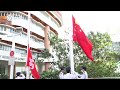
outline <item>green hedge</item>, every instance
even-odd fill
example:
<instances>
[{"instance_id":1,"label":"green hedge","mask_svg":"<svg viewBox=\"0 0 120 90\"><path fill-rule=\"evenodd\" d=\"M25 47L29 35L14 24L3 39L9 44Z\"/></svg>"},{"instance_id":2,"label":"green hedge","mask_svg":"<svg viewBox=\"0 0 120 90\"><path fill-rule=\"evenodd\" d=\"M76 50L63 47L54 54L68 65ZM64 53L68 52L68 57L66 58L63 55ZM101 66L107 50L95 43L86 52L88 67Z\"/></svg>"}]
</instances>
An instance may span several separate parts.
<instances>
[{"instance_id":1,"label":"green hedge","mask_svg":"<svg viewBox=\"0 0 120 90\"><path fill-rule=\"evenodd\" d=\"M59 71L45 71L41 73L41 79L59 79Z\"/></svg>"},{"instance_id":2,"label":"green hedge","mask_svg":"<svg viewBox=\"0 0 120 90\"><path fill-rule=\"evenodd\" d=\"M88 63L80 64L79 65L76 69L77 72L81 73L80 67L84 65L85 66L87 67L87 70L89 78L94 78L109 77L120 77L120 73L115 73L117 67L115 62L111 60L112 61L96 61Z\"/></svg>"}]
</instances>

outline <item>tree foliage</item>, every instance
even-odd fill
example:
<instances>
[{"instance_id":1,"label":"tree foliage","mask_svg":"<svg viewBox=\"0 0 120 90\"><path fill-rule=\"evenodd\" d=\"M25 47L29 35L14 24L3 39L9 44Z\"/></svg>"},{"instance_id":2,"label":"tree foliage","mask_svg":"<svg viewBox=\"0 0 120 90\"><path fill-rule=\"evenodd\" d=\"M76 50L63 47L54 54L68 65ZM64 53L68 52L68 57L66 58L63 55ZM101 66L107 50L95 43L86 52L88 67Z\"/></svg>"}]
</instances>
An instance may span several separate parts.
<instances>
[{"instance_id":1,"label":"tree foliage","mask_svg":"<svg viewBox=\"0 0 120 90\"><path fill-rule=\"evenodd\" d=\"M110 60L113 59L114 57L113 58L110 56L114 54L114 52L109 48L112 46L112 42L110 36L109 37L108 33L101 33L97 32L96 34L92 32L90 32L88 36L92 42L93 46L93 55L95 60L98 59Z\"/></svg>"},{"instance_id":2,"label":"tree foliage","mask_svg":"<svg viewBox=\"0 0 120 90\"><path fill-rule=\"evenodd\" d=\"M117 74L116 75L115 71L117 67L116 62L117 62L116 57L117 59L117 53L115 52L111 49L112 45L112 42L110 36L109 37L108 33L102 33L96 32L98 33L90 32L88 35L88 37L91 41L93 45L93 50L94 62L93 62L89 60L88 59L83 52L76 43L76 48L74 50L78 51L76 52L74 52L74 57L78 57L81 59L78 59L82 62L78 64L77 62L76 69L79 73L80 71L80 67L81 65L85 65L88 69L87 70L89 74L89 77L105 77L116 76ZM78 53L79 51L79 55Z\"/></svg>"},{"instance_id":3,"label":"tree foliage","mask_svg":"<svg viewBox=\"0 0 120 90\"><path fill-rule=\"evenodd\" d=\"M91 32L89 34L88 32L88 37L91 41L93 45L93 50L94 62L93 62L87 58L85 54L81 48L77 43L73 43L74 63L75 61L75 70L80 73L81 73L80 71L80 67L84 65L85 66L87 67L87 71L89 75L89 77L93 78L104 77L116 76L120 74L115 73L115 71L117 67L116 62L117 62L116 58L118 58L118 54L111 49L112 43L110 36L109 37L108 33L102 33L96 32L98 33ZM69 47L67 42L66 41L59 38L57 37L59 36L53 35L50 38L50 42L52 49L53 52L55 52L55 56L57 57L57 61L55 61L54 65L58 65L58 67L62 66L66 66L65 67L70 65L69 60ZM52 73L50 72L49 72L47 73ZM48 76L50 76L49 74Z\"/></svg>"},{"instance_id":4,"label":"tree foliage","mask_svg":"<svg viewBox=\"0 0 120 90\"><path fill-rule=\"evenodd\" d=\"M41 79L59 79L58 74L59 76L59 71L55 70L54 72L52 71L46 71L42 72L41 77Z\"/></svg>"},{"instance_id":5,"label":"tree foliage","mask_svg":"<svg viewBox=\"0 0 120 90\"><path fill-rule=\"evenodd\" d=\"M89 78L93 78L108 77L112 77L120 75L117 73L115 73L116 67L117 69L116 62L114 60L108 61L98 60L100 61L88 62L90 63L87 62L83 64L82 63L80 64L79 65L76 69L76 72L77 70L80 74L81 73L80 68L80 67L84 65L85 66L87 67L87 71L89 76Z\"/></svg>"},{"instance_id":6,"label":"tree foliage","mask_svg":"<svg viewBox=\"0 0 120 90\"><path fill-rule=\"evenodd\" d=\"M61 39L56 35L53 35L50 39L50 43L52 47L52 51L55 52L55 56L53 57L57 57L58 60L57 61L55 64L56 65L58 65L58 67L63 66L68 66L69 64L68 53L68 49L65 41Z\"/></svg>"},{"instance_id":7,"label":"tree foliage","mask_svg":"<svg viewBox=\"0 0 120 90\"><path fill-rule=\"evenodd\" d=\"M38 57L45 58L50 58L51 56L51 52L50 54L48 49L44 49L41 53L38 54Z\"/></svg>"}]
</instances>

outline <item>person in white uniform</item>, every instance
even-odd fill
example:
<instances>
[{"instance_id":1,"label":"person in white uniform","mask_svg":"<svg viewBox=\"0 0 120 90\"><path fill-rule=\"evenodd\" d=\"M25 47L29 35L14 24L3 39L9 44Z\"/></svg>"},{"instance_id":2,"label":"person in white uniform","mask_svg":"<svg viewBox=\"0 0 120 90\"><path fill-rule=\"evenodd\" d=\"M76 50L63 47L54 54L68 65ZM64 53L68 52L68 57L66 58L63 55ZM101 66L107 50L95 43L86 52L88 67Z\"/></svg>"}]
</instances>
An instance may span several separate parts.
<instances>
[{"instance_id":1,"label":"person in white uniform","mask_svg":"<svg viewBox=\"0 0 120 90\"><path fill-rule=\"evenodd\" d=\"M16 74L16 78L14 79L25 79L25 75L20 72L17 72Z\"/></svg>"},{"instance_id":2,"label":"person in white uniform","mask_svg":"<svg viewBox=\"0 0 120 90\"><path fill-rule=\"evenodd\" d=\"M82 74L80 74L78 79L88 79L88 74L86 70L86 67L84 66L82 66L81 69Z\"/></svg>"},{"instance_id":3,"label":"person in white uniform","mask_svg":"<svg viewBox=\"0 0 120 90\"><path fill-rule=\"evenodd\" d=\"M68 74L64 74L62 71L59 76L61 79L77 79L77 77L78 77L76 73L71 73L71 71L70 73L71 69L72 68L68 67L66 69L66 73Z\"/></svg>"}]
</instances>

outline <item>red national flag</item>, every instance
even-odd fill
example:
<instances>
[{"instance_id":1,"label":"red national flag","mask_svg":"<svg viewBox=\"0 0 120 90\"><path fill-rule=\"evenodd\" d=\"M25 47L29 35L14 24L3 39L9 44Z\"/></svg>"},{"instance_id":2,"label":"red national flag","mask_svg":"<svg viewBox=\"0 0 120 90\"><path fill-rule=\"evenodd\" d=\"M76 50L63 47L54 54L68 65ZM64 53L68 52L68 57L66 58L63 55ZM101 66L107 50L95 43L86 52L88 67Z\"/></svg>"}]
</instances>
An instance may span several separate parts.
<instances>
[{"instance_id":1,"label":"red national flag","mask_svg":"<svg viewBox=\"0 0 120 90\"><path fill-rule=\"evenodd\" d=\"M79 44L86 55L87 57L93 61L94 60L92 54L92 43L88 38L88 36L87 38L85 34L79 25L75 22L75 19L72 15L73 29L73 41L77 42Z\"/></svg>"},{"instance_id":2,"label":"red national flag","mask_svg":"<svg viewBox=\"0 0 120 90\"><path fill-rule=\"evenodd\" d=\"M29 66L30 69L33 77L36 79L40 79L40 74L37 72L36 65L32 57L32 54L30 50L29 44L28 43L28 48L27 52L28 52L26 65Z\"/></svg>"}]
</instances>

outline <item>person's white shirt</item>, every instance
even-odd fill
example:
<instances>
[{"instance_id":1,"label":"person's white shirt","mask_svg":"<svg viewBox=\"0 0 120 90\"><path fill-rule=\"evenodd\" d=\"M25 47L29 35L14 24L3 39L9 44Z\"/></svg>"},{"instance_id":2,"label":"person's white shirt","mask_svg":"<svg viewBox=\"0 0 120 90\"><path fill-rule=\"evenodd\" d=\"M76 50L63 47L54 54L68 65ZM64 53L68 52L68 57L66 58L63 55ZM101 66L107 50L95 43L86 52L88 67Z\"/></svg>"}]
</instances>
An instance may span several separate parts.
<instances>
[{"instance_id":1,"label":"person's white shirt","mask_svg":"<svg viewBox=\"0 0 120 90\"><path fill-rule=\"evenodd\" d=\"M14 79L26 79L20 76L18 76Z\"/></svg>"},{"instance_id":2,"label":"person's white shirt","mask_svg":"<svg viewBox=\"0 0 120 90\"><path fill-rule=\"evenodd\" d=\"M68 73L64 75L63 79L76 79L76 76L72 74Z\"/></svg>"},{"instance_id":3,"label":"person's white shirt","mask_svg":"<svg viewBox=\"0 0 120 90\"><path fill-rule=\"evenodd\" d=\"M25 75L23 74L21 74L21 76L24 80L25 79Z\"/></svg>"},{"instance_id":4,"label":"person's white shirt","mask_svg":"<svg viewBox=\"0 0 120 90\"><path fill-rule=\"evenodd\" d=\"M65 75L62 73L60 73L59 76L61 79L77 79L77 75L72 73L73 74L69 73L65 74Z\"/></svg>"},{"instance_id":5,"label":"person's white shirt","mask_svg":"<svg viewBox=\"0 0 120 90\"><path fill-rule=\"evenodd\" d=\"M83 74L79 75L81 77L79 78L77 79L88 79L88 75L86 71L84 71Z\"/></svg>"},{"instance_id":6,"label":"person's white shirt","mask_svg":"<svg viewBox=\"0 0 120 90\"><path fill-rule=\"evenodd\" d=\"M20 74L22 75L16 77L15 79L25 79L25 75L24 74Z\"/></svg>"},{"instance_id":7,"label":"person's white shirt","mask_svg":"<svg viewBox=\"0 0 120 90\"><path fill-rule=\"evenodd\" d=\"M88 79L88 74L85 70L84 74L85 72L85 79Z\"/></svg>"},{"instance_id":8,"label":"person's white shirt","mask_svg":"<svg viewBox=\"0 0 120 90\"><path fill-rule=\"evenodd\" d=\"M32 75L31 74L30 79L34 79Z\"/></svg>"},{"instance_id":9,"label":"person's white shirt","mask_svg":"<svg viewBox=\"0 0 120 90\"><path fill-rule=\"evenodd\" d=\"M63 72L60 72L59 75L59 79L63 79L63 74L64 76Z\"/></svg>"}]
</instances>

